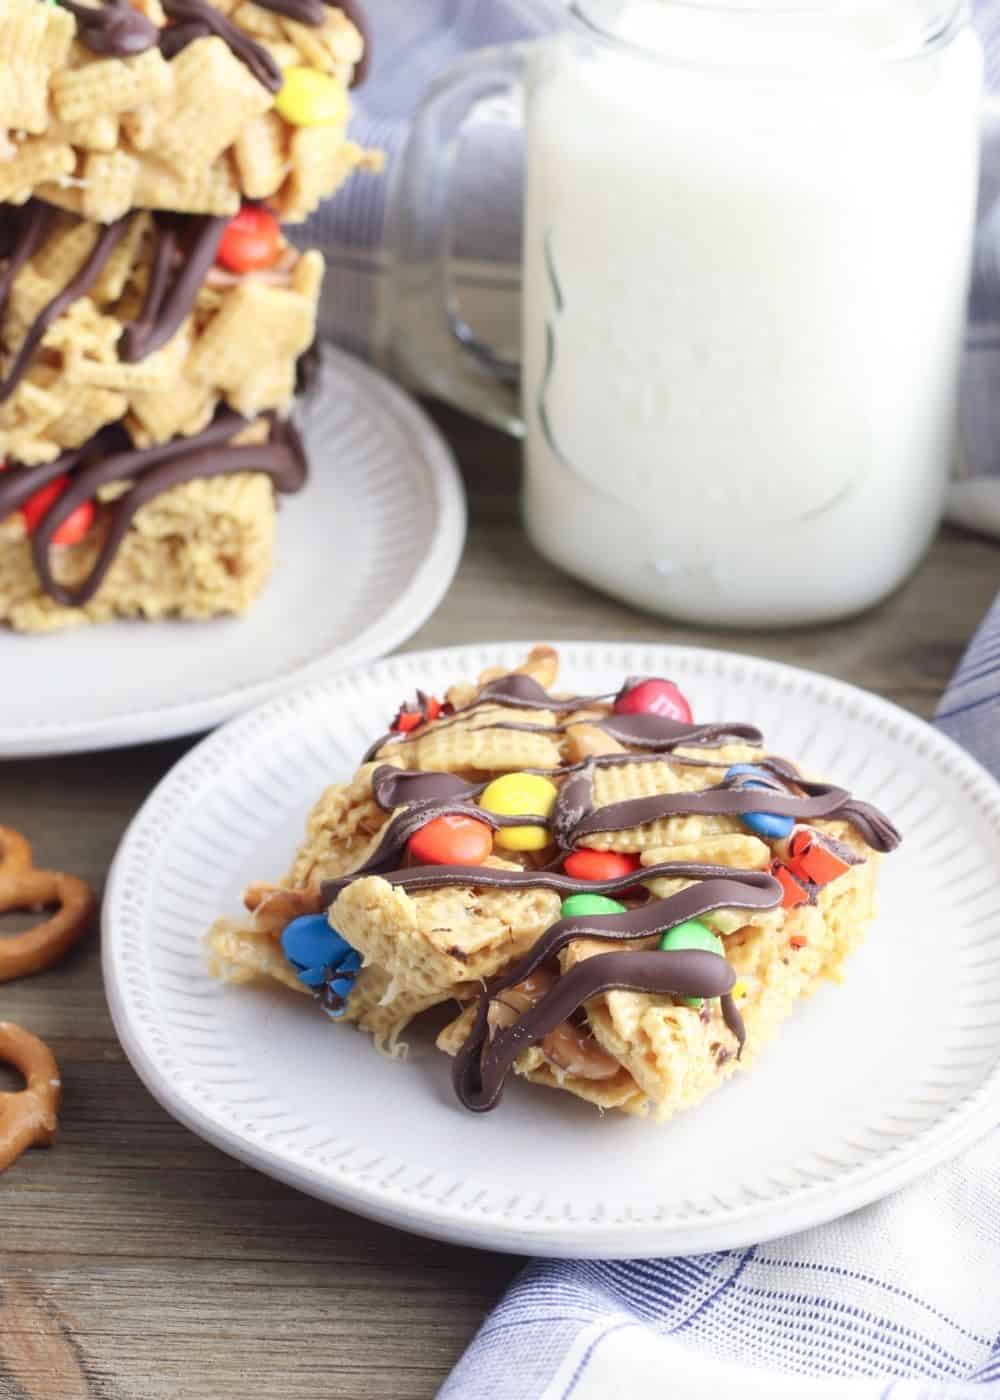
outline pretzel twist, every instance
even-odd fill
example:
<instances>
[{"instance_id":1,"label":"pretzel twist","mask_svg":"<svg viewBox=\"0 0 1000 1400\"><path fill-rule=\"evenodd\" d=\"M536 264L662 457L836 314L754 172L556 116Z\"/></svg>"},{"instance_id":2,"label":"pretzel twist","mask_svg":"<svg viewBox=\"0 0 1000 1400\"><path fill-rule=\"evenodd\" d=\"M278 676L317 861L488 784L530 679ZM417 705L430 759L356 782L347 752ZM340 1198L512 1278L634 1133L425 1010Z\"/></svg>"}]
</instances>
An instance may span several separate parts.
<instances>
[{"instance_id":1,"label":"pretzel twist","mask_svg":"<svg viewBox=\"0 0 1000 1400\"><path fill-rule=\"evenodd\" d=\"M5 876L25 872L33 867L32 847L25 837L12 829L0 826L0 874Z\"/></svg>"},{"instance_id":2,"label":"pretzel twist","mask_svg":"<svg viewBox=\"0 0 1000 1400\"><path fill-rule=\"evenodd\" d=\"M0 1093L0 1174L31 1146L52 1146L58 1127L58 1113L61 1101L61 1083L58 1065L46 1044L22 1028L10 1022L0 1022L0 1060L9 1063L22 1074L26 1082L24 1090Z\"/></svg>"},{"instance_id":3,"label":"pretzel twist","mask_svg":"<svg viewBox=\"0 0 1000 1400\"><path fill-rule=\"evenodd\" d=\"M0 983L42 972L57 963L81 939L93 922L96 906L94 895L86 883L74 876L63 873L38 870L33 867L31 846L23 836L9 828L0 827L0 914L12 911L29 911L57 905L57 912L36 926L16 935L0 939Z\"/></svg>"}]
</instances>

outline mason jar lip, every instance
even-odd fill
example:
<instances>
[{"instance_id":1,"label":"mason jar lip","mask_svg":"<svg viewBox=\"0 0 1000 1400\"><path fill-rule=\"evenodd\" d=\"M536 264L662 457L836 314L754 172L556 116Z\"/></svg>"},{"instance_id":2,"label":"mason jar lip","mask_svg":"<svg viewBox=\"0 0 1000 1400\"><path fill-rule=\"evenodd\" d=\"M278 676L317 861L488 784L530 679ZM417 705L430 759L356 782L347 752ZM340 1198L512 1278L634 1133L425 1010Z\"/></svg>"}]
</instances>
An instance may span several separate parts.
<instances>
[{"instance_id":1,"label":"mason jar lip","mask_svg":"<svg viewBox=\"0 0 1000 1400\"><path fill-rule=\"evenodd\" d=\"M971 17L971 0L942 0L939 13L930 19L923 33L910 45L854 55L850 61L879 64L890 63L922 58L947 46L969 24ZM654 0L658 4L673 10L744 18L805 15L831 10L831 0L814 0L806 7L800 4L770 3L766 0L757 0L749 5L738 0ZM614 33L604 26L593 10L598 0L571 0L569 11L571 20L590 37L612 49L662 66L675 66L679 60L670 54L650 48ZM717 66L731 66L731 62L720 58ZM710 58L698 66L714 66Z\"/></svg>"}]
</instances>

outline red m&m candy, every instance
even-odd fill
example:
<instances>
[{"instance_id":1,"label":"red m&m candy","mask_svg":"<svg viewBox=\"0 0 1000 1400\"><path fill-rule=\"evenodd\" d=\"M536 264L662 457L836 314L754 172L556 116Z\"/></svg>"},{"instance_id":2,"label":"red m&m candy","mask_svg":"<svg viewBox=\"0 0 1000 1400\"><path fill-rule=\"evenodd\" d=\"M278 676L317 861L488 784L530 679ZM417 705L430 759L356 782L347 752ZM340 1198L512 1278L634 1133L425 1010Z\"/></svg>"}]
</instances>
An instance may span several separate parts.
<instances>
[{"instance_id":1,"label":"red m&m candy","mask_svg":"<svg viewBox=\"0 0 1000 1400\"><path fill-rule=\"evenodd\" d=\"M655 714L684 723L692 723L693 715L689 703L676 685L667 679L652 678L626 687L616 698L613 709L616 714Z\"/></svg>"},{"instance_id":2,"label":"red m&m candy","mask_svg":"<svg viewBox=\"0 0 1000 1400\"><path fill-rule=\"evenodd\" d=\"M408 842L409 853L417 864L456 865L481 865L493 851L493 832L487 824L476 819L459 814L450 814L434 818L417 831Z\"/></svg>"},{"instance_id":3,"label":"red m&m candy","mask_svg":"<svg viewBox=\"0 0 1000 1400\"><path fill-rule=\"evenodd\" d=\"M631 874L639 869L641 863L638 855L581 848L567 856L564 862L564 871L575 879L593 881L607 881Z\"/></svg>"},{"instance_id":4,"label":"red m&m candy","mask_svg":"<svg viewBox=\"0 0 1000 1400\"><path fill-rule=\"evenodd\" d=\"M92 501L85 501L75 508L55 532L52 542L56 545L71 545L82 541L90 531L96 517L96 507Z\"/></svg>"},{"instance_id":5,"label":"red m&m candy","mask_svg":"<svg viewBox=\"0 0 1000 1400\"><path fill-rule=\"evenodd\" d=\"M60 475L34 493L20 509L29 534L34 533L50 510L69 486L69 476ZM76 507L55 532L51 543L58 545L69 545L77 543L85 537L93 524L96 514L96 509L93 502L87 501Z\"/></svg>"},{"instance_id":6,"label":"red m&m candy","mask_svg":"<svg viewBox=\"0 0 1000 1400\"><path fill-rule=\"evenodd\" d=\"M246 204L229 222L223 234L216 256L218 262L230 271L238 274L271 268L277 260L282 250L282 236L278 221L267 209Z\"/></svg>"}]
</instances>

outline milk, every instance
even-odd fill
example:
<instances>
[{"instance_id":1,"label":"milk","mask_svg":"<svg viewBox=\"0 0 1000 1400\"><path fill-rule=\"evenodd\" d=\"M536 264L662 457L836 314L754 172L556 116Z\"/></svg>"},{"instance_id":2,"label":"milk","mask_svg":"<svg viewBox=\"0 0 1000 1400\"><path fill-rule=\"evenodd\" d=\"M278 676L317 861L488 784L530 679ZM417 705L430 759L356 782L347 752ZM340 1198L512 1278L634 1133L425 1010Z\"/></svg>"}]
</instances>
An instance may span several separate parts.
<instances>
[{"instance_id":1,"label":"milk","mask_svg":"<svg viewBox=\"0 0 1000 1400\"><path fill-rule=\"evenodd\" d=\"M920 46L929 7L913 3L803 6L797 13L733 12L641 0L597 9L636 50L569 40L547 55L532 77L529 93L525 251L524 408L527 434L526 521L542 552L579 577L629 601L686 620L733 626L809 623L848 614L881 599L913 568L939 522L955 437L955 410L977 174L981 52L971 30Z\"/></svg>"}]
</instances>

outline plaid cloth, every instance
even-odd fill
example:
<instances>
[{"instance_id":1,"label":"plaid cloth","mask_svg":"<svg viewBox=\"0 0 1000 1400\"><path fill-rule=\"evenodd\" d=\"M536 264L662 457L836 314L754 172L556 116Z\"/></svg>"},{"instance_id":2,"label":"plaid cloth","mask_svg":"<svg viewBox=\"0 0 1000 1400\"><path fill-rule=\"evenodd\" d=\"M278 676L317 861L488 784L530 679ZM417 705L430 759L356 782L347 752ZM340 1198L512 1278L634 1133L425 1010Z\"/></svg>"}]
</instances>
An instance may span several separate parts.
<instances>
[{"instance_id":1,"label":"plaid cloth","mask_svg":"<svg viewBox=\"0 0 1000 1400\"><path fill-rule=\"evenodd\" d=\"M974 0L975 21L986 52L987 103L984 113L984 140L979 222L962 393L962 443L966 477L953 488L949 514L954 523L1000 537L1000 485L988 478L1000 474L1000 253L1000 3L996 0Z\"/></svg>"}]
</instances>

